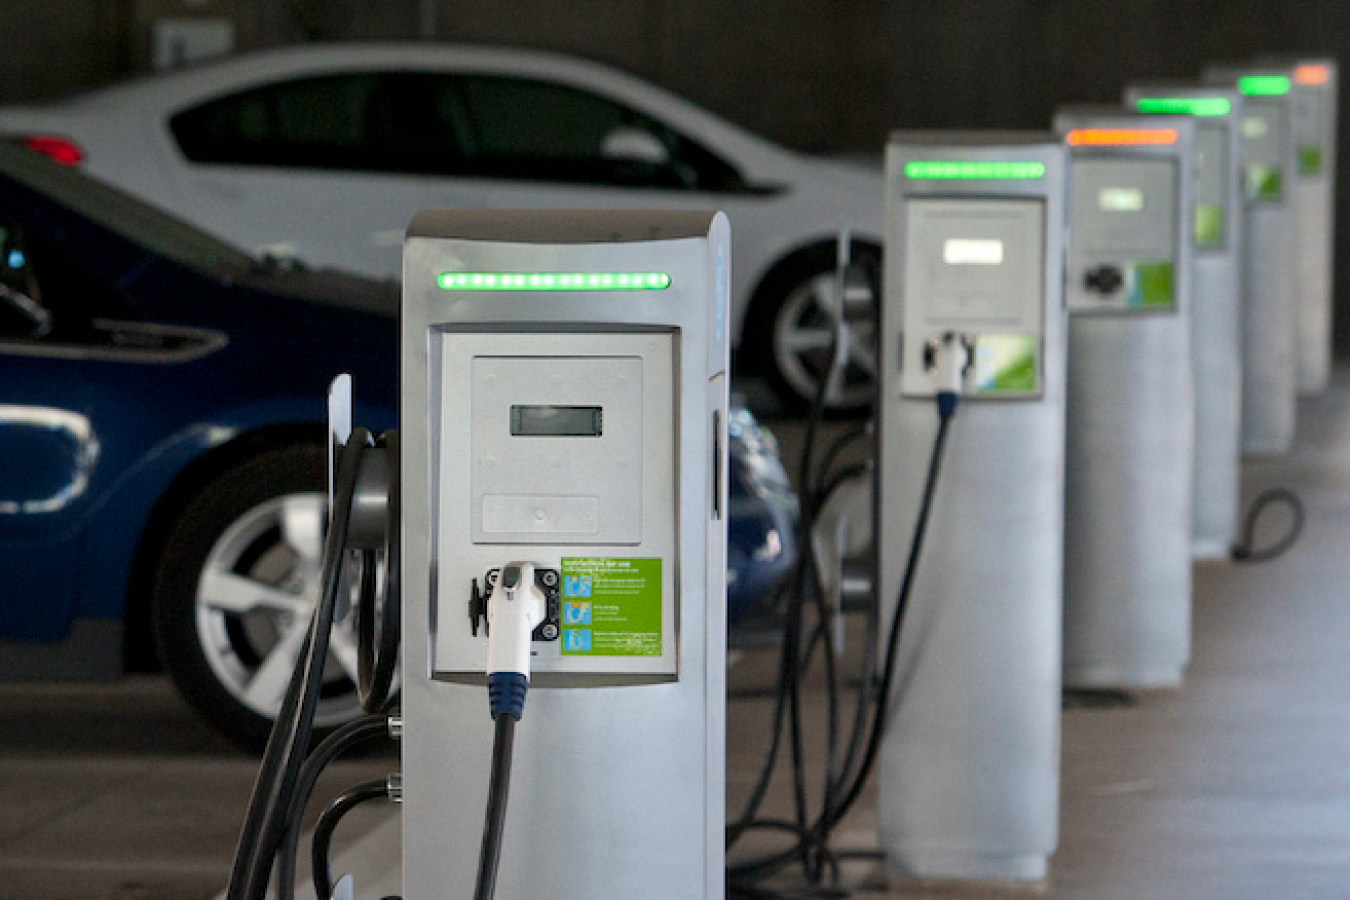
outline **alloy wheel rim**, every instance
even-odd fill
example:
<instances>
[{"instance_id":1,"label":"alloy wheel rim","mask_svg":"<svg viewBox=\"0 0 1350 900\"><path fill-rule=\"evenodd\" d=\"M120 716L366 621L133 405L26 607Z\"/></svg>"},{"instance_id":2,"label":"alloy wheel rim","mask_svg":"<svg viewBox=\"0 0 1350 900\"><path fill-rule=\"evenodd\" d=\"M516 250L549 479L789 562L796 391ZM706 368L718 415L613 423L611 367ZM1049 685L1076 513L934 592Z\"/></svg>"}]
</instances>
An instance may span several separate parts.
<instances>
[{"instance_id":1,"label":"alloy wheel rim","mask_svg":"<svg viewBox=\"0 0 1350 900\"><path fill-rule=\"evenodd\" d=\"M818 394L820 379L828 369L835 330L842 314L846 328L849 361L841 374L833 377L826 396L827 407L835 409L854 409L865 405L872 397L876 372L876 334L871 292L848 291L841 299L837 276L832 270L817 274L798 285L785 299L774 324L773 351L777 369L797 395L811 403Z\"/></svg>"},{"instance_id":2,"label":"alloy wheel rim","mask_svg":"<svg viewBox=\"0 0 1350 900\"><path fill-rule=\"evenodd\" d=\"M248 510L223 532L210 549L197 584L194 600L196 634L205 659L221 686L236 700L256 714L275 719L298 660L320 592L322 538L327 506L325 495L316 492L291 494L274 498ZM361 712L356 692L357 644L353 615L349 613L334 624L314 725L328 728L352 719Z\"/></svg>"}]
</instances>

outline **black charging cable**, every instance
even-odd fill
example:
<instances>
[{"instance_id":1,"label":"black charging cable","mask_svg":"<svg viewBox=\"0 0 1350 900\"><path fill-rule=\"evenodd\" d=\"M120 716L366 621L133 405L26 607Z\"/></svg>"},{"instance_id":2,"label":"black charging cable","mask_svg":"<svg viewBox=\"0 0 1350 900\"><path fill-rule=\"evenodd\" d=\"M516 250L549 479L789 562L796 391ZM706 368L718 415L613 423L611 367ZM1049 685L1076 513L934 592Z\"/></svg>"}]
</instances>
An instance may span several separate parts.
<instances>
[{"instance_id":1,"label":"black charging cable","mask_svg":"<svg viewBox=\"0 0 1350 900\"><path fill-rule=\"evenodd\" d=\"M883 671L867 748L851 784L842 791L843 799L827 812L827 824L831 826L842 819L859 797L870 775L885 731L898 658L898 649L937 489L948 436L958 402L957 394L945 392L938 394L939 424L932 448L923 493L904 573L889 627Z\"/></svg>"},{"instance_id":2,"label":"black charging cable","mask_svg":"<svg viewBox=\"0 0 1350 900\"><path fill-rule=\"evenodd\" d=\"M808 879L816 883L825 871L838 873L839 855L829 849L829 834L858 800L872 772L885 733L898 661L898 648L910 602L939 481L951 424L958 404L958 395L944 391L938 398L939 421L932 447L921 501L907 559L906 568L886 635L884 667L873 697L870 673L860 691L861 712L871 709L865 742L853 741L836 779L827 785L826 798L820 817L811 824L766 820L738 823L742 831L751 827L793 833L798 840L789 849L729 867L728 889L731 897L783 900L793 897L825 898L839 896L835 888L814 886L795 893L778 892L757 886L756 882L780 871L782 867L809 854L816 865L804 868Z\"/></svg>"},{"instance_id":3,"label":"black charging cable","mask_svg":"<svg viewBox=\"0 0 1350 900\"><path fill-rule=\"evenodd\" d=\"M375 713L384 707L390 698L398 659L401 636L400 588L399 583L401 559L401 503L400 442L396 430L381 434L376 446L384 451L389 473L386 495L386 526L383 550L378 555L383 573L383 589L377 592L374 584L363 584L362 598L357 610L357 692L362 708L368 713ZM362 572L373 580L377 569L363 565ZM377 554L367 554L373 560Z\"/></svg>"},{"instance_id":4,"label":"black charging cable","mask_svg":"<svg viewBox=\"0 0 1350 900\"><path fill-rule=\"evenodd\" d=\"M492 900L495 890L508 800L516 718L508 713L496 715L489 792L474 900Z\"/></svg>"},{"instance_id":5,"label":"black charging cable","mask_svg":"<svg viewBox=\"0 0 1350 900\"><path fill-rule=\"evenodd\" d=\"M330 864L330 851L334 832L341 821L351 810L364 803L389 797L388 781L382 780L371 780L351 787L338 796L324 811L315 826L311 845L312 879L318 900L327 900L332 897L333 885Z\"/></svg>"},{"instance_id":6,"label":"black charging cable","mask_svg":"<svg viewBox=\"0 0 1350 900\"><path fill-rule=\"evenodd\" d=\"M235 854L227 896L228 900L264 900L277 852L285 838L285 822L295 791L298 775L312 735L314 717L323 680L323 671L343 572L352 509L362 454L372 438L367 430L357 428L341 451L337 465L333 508L322 560L321 592L296 669L270 733Z\"/></svg>"},{"instance_id":7,"label":"black charging cable","mask_svg":"<svg viewBox=\"0 0 1350 900\"><path fill-rule=\"evenodd\" d=\"M1291 489L1279 487L1266 490L1256 497L1248 509L1240 539L1231 549L1231 557L1235 562L1258 563L1270 561L1286 553L1298 541L1306 522L1306 514L1301 499ZM1254 546L1256 526L1265 509L1281 503L1290 510L1292 521L1286 534L1268 547L1258 548Z\"/></svg>"},{"instance_id":8,"label":"black charging cable","mask_svg":"<svg viewBox=\"0 0 1350 900\"><path fill-rule=\"evenodd\" d=\"M263 900L275 866L279 877L279 897L286 900L294 895L294 872L301 817L320 774L337 755L353 745L386 734L399 646L399 445L397 432L385 432L376 443L368 429L356 428L338 453L332 506L322 560L321 593L294 674L270 734L237 848L227 894L228 900ZM358 663L357 692L362 705L372 715L344 726L309 753L314 721L340 591L353 555L348 548L355 499L367 453L383 453L389 478L386 493L386 523L382 553L363 548L358 554L361 564L357 609ZM381 565L384 573L382 592L377 590Z\"/></svg>"},{"instance_id":9,"label":"black charging cable","mask_svg":"<svg viewBox=\"0 0 1350 900\"><path fill-rule=\"evenodd\" d=\"M727 827L728 849L752 829L792 835L793 844L781 852L728 865L728 896L748 898L829 898L847 895L837 888L822 886L818 882L828 874L837 882L840 860L857 854L836 854L828 845L842 793L847 791L868 745L875 690L879 640L865 640L856 704L842 757L840 715L842 707L841 680L828 647L830 620L821 577L812 554L804 551L786 588L787 609L770 741L755 785L739 819ZM832 443L815 466L812 457L817 432L823 420L826 383L821 383L812 408L798 482L803 508L799 545L809 548L810 534L826 501L845 482L866 473L867 463L840 464L846 449L872 431L865 426L849 430ZM824 648L827 699L826 756L824 798L820 814L813 819L806 814L801 739L800 686L815 650ZM795 821L757 817L784 743L789 747L794 797ZM800 861L811 886L786 892L765 888L759 883L794 861ZM808 585L814 586L816 622L807 630L804 619ZM879 606L875 601L867 606L867 634L876 635L880 626ZM830 354L835 361L841 350L836 335ZM869 272L875 285L877 272Z\"/></svg>"},{"instance_id":10,"label":"black charging cable","mask_svg":"<svg viewBox=\"0 0 1350 900\"><path fill-rule=\"evenodd\" d=\"M352 748L390 737L387 714L362 717L345 724L331 734L309 755L300 771L297 785L285 823L286 836L278 856L277 865L277 900L293 900L296 864L302 820L308 803L319 778L328 765L340 755Z\"/></svg>"}]
</instances>

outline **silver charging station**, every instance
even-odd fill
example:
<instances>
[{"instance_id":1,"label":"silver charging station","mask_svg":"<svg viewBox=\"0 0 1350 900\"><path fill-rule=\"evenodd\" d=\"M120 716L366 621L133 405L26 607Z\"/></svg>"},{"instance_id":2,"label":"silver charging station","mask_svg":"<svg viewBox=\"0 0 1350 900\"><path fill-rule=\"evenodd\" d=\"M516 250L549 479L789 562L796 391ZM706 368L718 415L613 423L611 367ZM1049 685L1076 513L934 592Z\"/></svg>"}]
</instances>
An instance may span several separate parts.
<instances>
[{"instance_id":1,"label":"silver charging station","mask_svg":"<svg viewBox=\"0 0 1350 900\"><path fill-rule=\"evenodd\" d=\"M514 772L497 897L718 898L724 895L726 466L728 225L721 213L421 212L409 227L405 244L401 379L403 556L404 896L412 900L446 896L474 883L493 733L483 675L488 652L481 605L509 561L529 562L548 607L530 642L530 699L516 733Z\"/></svg>"},{"instance_id":2,"label":"silver charging station","mask_svg":"<svg viewBox=\"0 0 1350 900\"><path fill-rule=\"evenodd\" d=\"M1244 257L1245 307L1243 311L1242 448L1245 453L1265 455L1284 454L1293 444L1296 417L1297 367L1295 355L1295 331L1300 298L1295 260L1297 194L1292 189L1296 176L1292 108L1289 95L1292 87L1291 69L1224 65L1205 69L1205 83L1236 88L1245 98L1240 127L1246 219Z\"/></svg>"},{"instance_id":3,"label":"silver charging station","mask_svg":"<svg viewBox=\"0 0 1350 900\"><path fill-rule=\"evenodd\" d=\"M1291 70L1293 83L1294 129L1298 172L1293 186L1297 199L1297 264L1300 293L1296 340L1299 394L1310 395L1322 392L1329 384L1332 354L1336 167L1339 65L1334 59L1316 57L1275 58L1261 62Z\"/></svg>"},{"instance_id":4,"label":"silver charging station","mask_svg":"<svg viewBox=\"0 0 1350 900\"><path fill-rule=\"evenodd\" d=\"M1191 304L1191 347L1195 394L1195 421L1192 529L1192 553L1197 560L1225 559L1236 538L1239 513L1239 476L1241 449L1242 266L1240 251L1243 246L1242 182L1240 135L1243 96L1233 89L1200 86L1193 83L1149 82L1130 86L1125 93L1125 106L1146 114L1193 116L1196 128L1197 167L1191 228L1193 253Z\"/></svg>"},{"instance_id":5,"label":"silver charging station","mask_svg":"<svg viewBox=\"0 0 1350 900\"><path fill-rule=\"evenodd\" d=\"M1070 313L1068 366L1063 675L1066 687L1140 689L1178 685L1189 658L1191 605L1191 515L1194 415L1190 320L1195 127L1191 118L1141 116L1120 108L1061 109L1054 125L1070 150L1069 229L1072 239L1065 289Z\"/></svg>"},{"instance_id":6,"label":"silver charging station","mask_svg":"<svg viewBox=\"0 0 1350 900\"><path fill-rule=\"evenodd\" d=\"M937 392L960 394L899 649L893 705L880 757L880 836L892 873L910 877L965 880L1039 880L1057 843L1066 329L1063 298L1065 152L1051 134L902 133L892 135L887 150L886 286L882 305L877 494L877 580L883 605L894 608L926 481L924 468L938 429ZM939 354L954 341L969 350L960 371L944 371Z\"/></svg>"}]
</instances>

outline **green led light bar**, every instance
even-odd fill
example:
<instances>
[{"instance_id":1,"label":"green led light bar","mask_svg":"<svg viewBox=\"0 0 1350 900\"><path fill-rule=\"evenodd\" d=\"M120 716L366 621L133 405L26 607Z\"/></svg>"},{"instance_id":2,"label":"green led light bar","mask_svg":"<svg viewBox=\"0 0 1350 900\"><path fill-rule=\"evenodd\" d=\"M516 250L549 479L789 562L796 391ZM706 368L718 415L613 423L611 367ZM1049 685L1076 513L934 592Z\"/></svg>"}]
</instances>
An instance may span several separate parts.
<instances>
[{"instance_id":1,"label":"green led light bar","mask_svg":"<svg viewBox=\"0 0 1350 900\"><path fill-rule=\"evenodd\" d=\"M1245 96L1254 97L1287 95L1292 90L1292 79L1286 76L1260 76L1255 75L1239 77L1237 84L1238 90Z\"/></svg>"},{"instance_id":2,"label":"green led light bar","mask_svg":"<svg viewBox=\"0 0 1350 900\"><path fill-rule=\"evenodd\" d=\"M1044 163L1033 161L910 161L905 166L906 178L921 180L1031 180L1044 178L1046 171Z\"/></svg>"},{"instance_id":3,"label":"green led light bar","mask_svg":"<svg viewBox=\"0 0 1350 900\"><path fill-rule=\"evenodd\" d=\"M671 285L671 276L663 272L447 272L439 275L437 281L441 289L451 291L513 291L536 292L664 290Z\"/></svg>"},{"instance_id":4,"label":"green led light bar","mask_svg":"<svg viewBox=\"0 0 1350 900\"><path fill-rule=\"evenodd\" d=\"M1155 97L1136 100L1136 108L1141 112L1151 114L1182 114L1203 117L1216 117L1228 115L1232 109L1232 104L1228 99L1220 97Z\"/></svg>"}]
</instances>

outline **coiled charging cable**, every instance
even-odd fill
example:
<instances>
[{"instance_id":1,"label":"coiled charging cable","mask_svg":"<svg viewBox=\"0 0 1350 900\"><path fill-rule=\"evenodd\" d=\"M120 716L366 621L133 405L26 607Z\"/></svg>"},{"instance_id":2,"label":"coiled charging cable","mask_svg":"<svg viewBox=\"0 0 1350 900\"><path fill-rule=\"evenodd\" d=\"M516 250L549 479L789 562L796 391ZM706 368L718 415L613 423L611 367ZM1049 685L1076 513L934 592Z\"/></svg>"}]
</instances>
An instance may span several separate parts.
<instances>
[{"instance_id":1,"label":"coiled charging cable","mask_svg":"<svg viewBox=\"0 0 1350 900\"><path fill-rule=\"evenodd\" d=\"M1232 547L1230 554L1234 562L1257 563L1270 561L1286 553L1298 541L1306 522L1306 514L1301 499L1291 489L1279 487L1266 490L1255 498L1248 510L1239 542ZM1267 547L1257 549L1254 545L1256 528L1263 511L1277 504L1282 504L1290 510L1292 521L1285 535Z\"/></svg>"}]
</instances>

